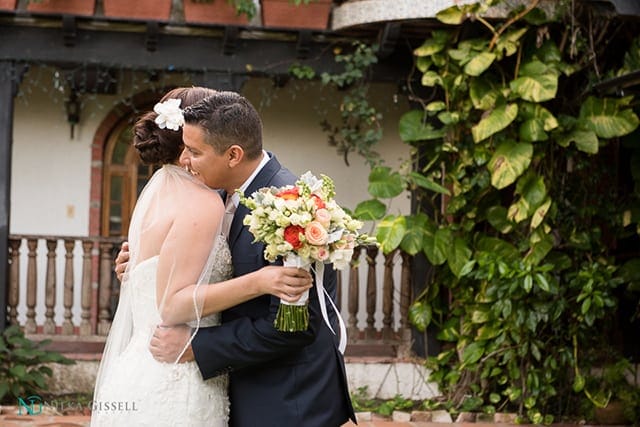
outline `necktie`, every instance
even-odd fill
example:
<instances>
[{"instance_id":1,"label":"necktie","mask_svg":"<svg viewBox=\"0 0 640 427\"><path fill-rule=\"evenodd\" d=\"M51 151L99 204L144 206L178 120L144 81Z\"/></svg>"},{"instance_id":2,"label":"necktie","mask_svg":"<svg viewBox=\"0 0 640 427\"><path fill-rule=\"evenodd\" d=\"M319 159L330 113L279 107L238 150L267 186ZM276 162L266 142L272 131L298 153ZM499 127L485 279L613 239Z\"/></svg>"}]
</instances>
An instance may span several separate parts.
<instances>
[{"instance_id":1,"label":"necktie","mask_svg":"<svg viewBox=\"0 0 640 427\"><path fill-rule=\"evenodd\" d=\"M221 232L228 238L231 225L236 209L236 207L232 199L233 193L228 195L225 203L225 211L223 219Z\"/></svg>"}]
</instances>

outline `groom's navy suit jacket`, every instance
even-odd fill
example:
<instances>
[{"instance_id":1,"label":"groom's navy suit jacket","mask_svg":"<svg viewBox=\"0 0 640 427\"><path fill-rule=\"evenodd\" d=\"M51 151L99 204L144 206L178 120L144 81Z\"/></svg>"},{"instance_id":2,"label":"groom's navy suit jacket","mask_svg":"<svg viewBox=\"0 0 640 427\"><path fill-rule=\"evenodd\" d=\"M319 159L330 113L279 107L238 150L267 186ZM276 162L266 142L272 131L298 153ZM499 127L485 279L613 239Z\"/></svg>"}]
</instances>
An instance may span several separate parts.
<instances>
[{"instance_id":1,"label":"groom's navy suit jacket","mask_svg":"<svg viewBox=\"0 0 640 427\"><path fill-rule=\"evenodd\" d=\"M310 323L307 332L278 332L273 325L280 299L267 295L251 300L223 312L221 326L200 329L192 343L196 361L205 379L226 373L230 375L231 427L339 427L350 419L355 420L348 389L343 358L337 348L337 338L328 328L321 316L315 286L309 296ZM264 244L253 243L254 237L241 222L249 210L241 204L237 208L229 234L235 277L257 270L268 264L263 257ZM271 158L244 193L250 195L261 187L292 185L297 178L281 165L272 154ZM325 268L324 286L335 299L337 275L331 267Z\"/></svg>"}]
</instances>

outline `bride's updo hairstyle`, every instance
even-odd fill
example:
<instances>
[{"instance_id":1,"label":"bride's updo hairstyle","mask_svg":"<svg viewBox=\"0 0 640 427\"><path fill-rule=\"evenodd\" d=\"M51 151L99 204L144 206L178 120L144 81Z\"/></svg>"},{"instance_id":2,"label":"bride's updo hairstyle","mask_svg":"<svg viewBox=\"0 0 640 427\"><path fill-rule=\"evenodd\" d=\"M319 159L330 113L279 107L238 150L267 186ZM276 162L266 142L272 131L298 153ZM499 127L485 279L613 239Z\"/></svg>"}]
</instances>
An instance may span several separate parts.
<instances>
[{"instance_id":1,"label":"bride's updo hairstyle","mask_svg":"<svg viewBox=\"0 0 640 427\"><path fill-rule=\"evenodd\" d=\"M137 151L142 162L149 165L159 165L176 163L183 149L182 134L182 129L174 130L166 128L162 129L156 124L155 120L158 115L155 111L151 111L142 115L135 124L133 130L133 144ZM190 105L216 93L215 90L203 87L182 87L173 89L163 96L160 102L164 102L170 99L181 99L180 108L183 109Z\"/></svg>"}]
</instances>

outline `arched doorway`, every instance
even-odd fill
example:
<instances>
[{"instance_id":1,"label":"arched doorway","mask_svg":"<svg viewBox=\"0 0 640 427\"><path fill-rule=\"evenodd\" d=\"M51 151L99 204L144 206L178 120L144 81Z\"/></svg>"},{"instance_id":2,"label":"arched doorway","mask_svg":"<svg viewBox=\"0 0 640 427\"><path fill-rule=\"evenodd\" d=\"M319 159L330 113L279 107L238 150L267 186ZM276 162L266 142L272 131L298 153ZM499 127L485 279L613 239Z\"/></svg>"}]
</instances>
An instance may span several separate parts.
<instances>
[{"instance_id":1,"label":"arched doorway","mask_svg":"<svg viewBox=\"0 0 640 427\"><path fill-rule=\"evenodd\" d=\"M128 230L132 211L139 194L144 186L150 178L154 171L152 166L141 164L137 153L132 144L133 136L132 130L133 125L131 120L122 120L113 130L106 143L103 160L103 169L102 214L101 235L107 237L126 237Z\"/></svg>"}]
</instances>

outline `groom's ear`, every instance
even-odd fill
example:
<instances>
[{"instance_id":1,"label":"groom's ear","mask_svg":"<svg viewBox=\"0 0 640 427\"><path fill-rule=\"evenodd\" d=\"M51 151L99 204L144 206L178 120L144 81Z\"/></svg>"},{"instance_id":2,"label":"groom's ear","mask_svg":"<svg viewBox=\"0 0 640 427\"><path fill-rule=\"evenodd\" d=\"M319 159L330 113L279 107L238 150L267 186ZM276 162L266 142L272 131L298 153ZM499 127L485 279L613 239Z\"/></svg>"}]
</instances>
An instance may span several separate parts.
<instances>
[{"instance_id":1,"label":"groom's ear","mask_svg":"<svg viewBox=\"0 0 640 427\"><path fill-rule=\"evenodd\" d=\"M237 145L232 145L227 149L228 163L229 167L234 167L239 164L242 160L244 156L244 151L241 146Z\"/></svg>"}]
</instances>

